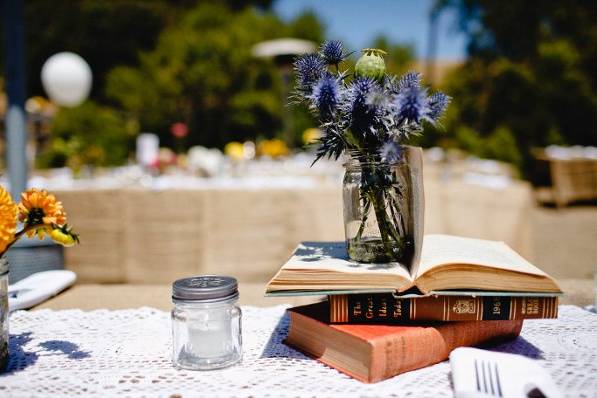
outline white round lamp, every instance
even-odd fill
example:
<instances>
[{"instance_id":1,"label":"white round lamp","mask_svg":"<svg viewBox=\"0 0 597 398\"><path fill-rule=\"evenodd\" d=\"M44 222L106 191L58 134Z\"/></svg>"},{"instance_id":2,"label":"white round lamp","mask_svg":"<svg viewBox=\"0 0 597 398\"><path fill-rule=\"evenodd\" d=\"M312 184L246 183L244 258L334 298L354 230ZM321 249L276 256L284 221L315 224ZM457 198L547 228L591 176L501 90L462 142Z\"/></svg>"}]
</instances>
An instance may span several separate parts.
<instances>
[{"instance_id":1,"label":"white round lamp","mask_svg":"<svg viewBox=\"0 0 597 398\"><path fill-rule=\"evenodd\" d=\"M60 52L47 59L42 68L41 78L44 89L52 101L59 105L67 107L74 107L84 102L89 94L92 83L92 73L90 67L84 59L75 53L69 52Z\"/></svg>"}]
</instances>

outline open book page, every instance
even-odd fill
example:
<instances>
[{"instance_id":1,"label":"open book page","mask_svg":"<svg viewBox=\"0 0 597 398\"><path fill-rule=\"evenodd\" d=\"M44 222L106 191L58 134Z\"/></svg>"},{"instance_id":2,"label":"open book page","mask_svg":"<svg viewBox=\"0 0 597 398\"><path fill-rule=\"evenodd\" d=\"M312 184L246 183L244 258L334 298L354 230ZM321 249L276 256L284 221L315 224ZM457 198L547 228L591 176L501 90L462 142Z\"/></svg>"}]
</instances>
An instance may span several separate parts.
<instances>
[{"instance_id":1,"label":"open book page","mask_svg":"<svg viewBox=\"0 0 597 398\"><path fill-rule=\"evenodd\" d=\"M344 242L303 242L298 246L293 255L285 265L281 269L308 270L325 270L337 273L350 274L393 274L405 279L412 280L407 268L403 265L399 263L371 264L363 264L350 261L347 254L347 249Z\"/></svg>"},{"instance_id":2,"label":"open book page","mask_svg":"<svg viewBox=\"0 0 597 398\"><path fill-rule=\"evenodd\" d=\"M362 264L353 262L348 259L346 246L344 242L303 242L298 246L293 255L270 282L267 287L267 291L292 289L303 290L366 287L375 288L388 287L401 288L412 285L412 279L407 267L399 263L375 264Z\"/></svg>"},{"instance_id":3,"label":"open book page","mask_svg":"<svg viewBox=\"0 0 597 398\"><path fill-rule=\"evenodd\" d=\"M503 242L485 240L445 235L426 235L423 240L420 262L416 278L435 268L444 265L474 265L528 274L536 276L548 277L544 272L527 261Z\"/></svg>"},{"instance_id":4,"label":"open book page","mask_svg":"<svg viewBox=\"0 0 597 398\"><path fill-rule=\"evenodd\" d=\"M414 277L417 273L420 262L421 250L423 242L424 232L424 224L425 202L423 175L423 155L422 148L408 146L408 162L411 170L410 175L413 192L412 202L410 206L410 211L414 221L413 237L414 241L414 252L413 259L410 265L411 275Z\"/></svg>"}]
</instances>

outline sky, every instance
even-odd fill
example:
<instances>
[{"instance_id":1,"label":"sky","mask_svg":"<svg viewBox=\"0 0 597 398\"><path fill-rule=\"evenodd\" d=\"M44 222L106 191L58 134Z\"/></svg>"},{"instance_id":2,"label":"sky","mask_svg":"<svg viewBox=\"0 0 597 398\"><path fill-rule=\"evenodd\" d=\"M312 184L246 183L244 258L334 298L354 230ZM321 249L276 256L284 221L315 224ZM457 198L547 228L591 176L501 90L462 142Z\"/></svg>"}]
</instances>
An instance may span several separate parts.
<instances>
[{"instance_id":1,"label":"sky","mask_svg":"<svg viewBox=\"0 0 597 398\"><path fill-rule=\"evenodd\" d=\"M274 10L285 20L292 19L305 10L315 11L326 27L327 38L341 40L352 50L368 47L376 36L383 34L394 42L408 43L414 46L416 58L424 58L427 52L427 39L429 27L429 11L435 0L281 0L277 0L274 4ZM456 20L454 13L445 12L440 16L437 49L437 60L460 60L465 58L466 37L455 29Z\"/></svg>"}]
</instances>

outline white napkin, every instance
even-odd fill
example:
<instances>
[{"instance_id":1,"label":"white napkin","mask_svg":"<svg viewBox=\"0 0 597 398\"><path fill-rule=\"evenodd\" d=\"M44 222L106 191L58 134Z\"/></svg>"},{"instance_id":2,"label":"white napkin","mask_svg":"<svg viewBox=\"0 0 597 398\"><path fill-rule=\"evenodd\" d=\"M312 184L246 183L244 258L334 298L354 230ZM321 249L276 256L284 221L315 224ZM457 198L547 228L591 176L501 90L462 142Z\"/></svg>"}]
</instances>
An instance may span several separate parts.
<instances>
[{"instance_id":1,"label":"white napkin","mask_svg":"<svg viewBox=\"0 0 597 398\"><path fill-rule=\"evenodd\" d=\"M17 310L30 308L52 297L73 284L76 280L76 273L66 270L52 270L35 273L9 286L8 290L9 308L10 312Z\"/></svg>"},{"instance_id":2,"label":"white napkin","mask_svg":"<svg viewBox=\"0 0 597 398\"><path fill-rule=\"evenodd\" d=\"M493 352L474 348L458 348L451 352L450 359L454 392L456 398L487 397L521 398L540 397L538 391L548 398L554 398L562 396L548 372L539 365L538 361L519 355ZM483 380L483 365L485 365L485 384ZM484 385L487 386L487 393L484 392ZM480 377L478 386L477 373ZM478 372L474 371L476 363Z\"/></svg>"}]
</instances>

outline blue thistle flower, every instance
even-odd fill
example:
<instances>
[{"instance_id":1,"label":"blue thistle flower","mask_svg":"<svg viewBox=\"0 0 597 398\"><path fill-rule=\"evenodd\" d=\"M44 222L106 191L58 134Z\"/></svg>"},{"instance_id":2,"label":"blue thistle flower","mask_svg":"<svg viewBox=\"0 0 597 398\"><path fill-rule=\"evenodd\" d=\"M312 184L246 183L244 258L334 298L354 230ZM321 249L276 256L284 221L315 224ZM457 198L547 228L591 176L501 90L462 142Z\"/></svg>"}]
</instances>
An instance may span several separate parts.
<instances>
[{"instance_id":1,"label":"blue thistle flower","mask_svg":"<svg viewBox=\"0 0 597 398\"><path fill-rule=\"evenodd\" d=\"M366 104L370 106L378 108L382 108L386 107L392 103L388 100L391 99L384 91L383 88L377 85L368 93L366 100Z\"/></svg>"},{"instance_id":2,"label":"blue thistle flower","mask_svg":"<svg viewBox=\"0 0 597 398\"><path fill-rule=\"evenodd\" d=\"M309 97L314 105L319 111L322 121L328 121L335 112L340 102L341 96L339 81L331 75L326 74L317 82L313 89L312 93Z\"/></svg>"},{"instance_id":3,"label":"blue thistle flower","mask_svg":"<svg viewBox=\"0 0 597 398\"><path fill-rule=\"evenodd\" d=\"M434 122L438 122L442 115L446 109L451 99L450 97L445 94L441 92L437 92L430 96L429 100L429 104L430 108L429 116Z\"/></svg>"},{"instance_id":4,"label":"blue thistle flower","mask_svg":"<svg viewBox=\"0 0 597 398\"><path fill-rule=\"evenodd\" d=\"M297 90L302 91L311 92L314 84L322 77L327 70L326 64L323 58L317 54L305 54L297 58L294 63L294 68L297 75Z\"/></svg>"},{"instance_id":5,"label":"blue thistle flower","mask_svg":"<svg viewBox=\"0 0 597 398\"><path fill-rule=\"evenodd\" d=\"M326 41L321 45L320 52L323 57L328 64L333 65L337 65L341 62L346 58L346 54L344 52L343 46L341 42L334 40L329 40L331 41Z\"/></svg>"},{"instance_id":6,"label":"blue thistle flower","mask_svg":"<svg viewBox=\"0 0 597 398\"><path fill-rule=\"evenodd\" d=\"M398 124L409 123L421 124L423 120L431 121L430 114L431 110L429 105L429 101L426 94L426 89L422 88L417 85L412 84L404 87L400 90L394 101L396 116Z\"/></svg>"},{"instance_id":7,"label":"blue thistle flower","mask_svg":"<svg viewBox=\"0 0 597 398\"><path fill-rule=\"evenodd\" d=\"M375 80L371 78L366 77L364 78L356 78L352 83L349 88L349 96L352 103L352 108L359 107L363 107L369 104L372 95L378 91L379 87Z\"/></svg>"},{"instance_id":8,"label":"blue thistle flower","mask_svg":"<svg viewBox=\"0 0 597 398\"><path fill-rule=\"evenodd\" d=\"M390 163L395 163L401 160L402 154L402 147L393 140L389 140L382 145L380 149L379 153L383 161Z\"/></svg>"},{"instance_id":9,"label":"blue thistle flower","mask_svg":"<svg viewBox=\"0 0 597 398\"><path fill-rule=\"evenodd\" d=\"M402 75L398 82L397 87L398 91L404 90L410 87L414 87L419 88L421 83L421 74L417 72L409 72L403 75Z\"/></svg>"},{"instance_id":10,"label":"blue thistle flower","mask_svg":"<svg viewBox=\"0 0 597 398\"><path fill-rule=\"evenodd\" d=\"M375 102L371 101L372 97L380 88L374 79L366 77L361 77L354 80L349 87L347 91L347 97L346 106L349 108L346 113L350 115L351 121L351 128L364 136L373 131L380 115L380 109Z\"/></svg>"}]
</instances>

